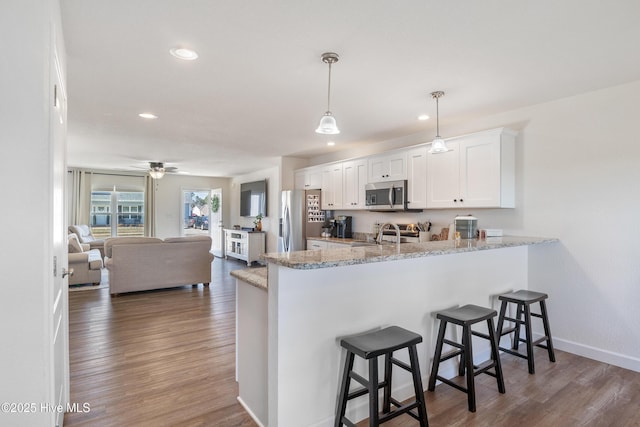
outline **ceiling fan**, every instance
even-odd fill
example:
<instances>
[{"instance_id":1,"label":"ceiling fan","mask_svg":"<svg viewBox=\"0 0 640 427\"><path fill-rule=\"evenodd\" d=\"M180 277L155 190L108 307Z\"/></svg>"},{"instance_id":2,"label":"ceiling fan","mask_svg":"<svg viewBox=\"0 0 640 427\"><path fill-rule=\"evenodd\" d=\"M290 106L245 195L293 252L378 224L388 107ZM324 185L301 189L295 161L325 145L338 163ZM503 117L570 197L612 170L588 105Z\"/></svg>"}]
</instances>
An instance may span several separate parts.
<instances>
[{"instance_id":1,"label":"ceiling fan","mask_svg":"<svg viewBox=\"0 0 640 427\"><path fill-rule=\"evenodd\" d=\"M149 169L148 171L150 176L154 179L161 179L165 173L177 173L177 167L173 167L171 166L165 167L163 162L149 162Z\"/></svg>"}]
</instances>

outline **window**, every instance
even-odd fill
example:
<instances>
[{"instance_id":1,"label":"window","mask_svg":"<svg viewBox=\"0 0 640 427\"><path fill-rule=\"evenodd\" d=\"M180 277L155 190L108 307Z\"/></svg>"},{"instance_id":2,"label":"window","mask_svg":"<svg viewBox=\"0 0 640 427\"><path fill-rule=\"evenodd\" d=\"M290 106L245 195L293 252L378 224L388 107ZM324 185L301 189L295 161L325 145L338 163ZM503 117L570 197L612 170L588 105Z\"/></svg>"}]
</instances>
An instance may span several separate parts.
<instances>
[{"instance_id":1,"label":"window","mask_svg":"<svg viewBox=\"0 0 640 427\"><path fill-rule=\"evenodd\" d=\"M144 192L121 192L97 191L91 193L91 210L90 225L93 235L97 238L104 238L116 236L144 236Z\"/></svg>"}]
</instances>

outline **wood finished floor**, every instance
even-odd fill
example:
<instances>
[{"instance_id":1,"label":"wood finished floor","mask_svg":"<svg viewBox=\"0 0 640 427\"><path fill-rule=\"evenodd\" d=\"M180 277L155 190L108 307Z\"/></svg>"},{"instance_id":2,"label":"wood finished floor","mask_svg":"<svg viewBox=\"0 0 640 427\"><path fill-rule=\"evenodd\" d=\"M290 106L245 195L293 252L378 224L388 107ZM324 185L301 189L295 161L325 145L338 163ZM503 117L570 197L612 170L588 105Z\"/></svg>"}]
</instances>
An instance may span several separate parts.
<instances>
[{"instance_id":1,"label":"wood finished floor","mask_svg":"<svg viewBox=\"0 0 640 427\"><path fill-rule=\"evenodd\" d=\"M66 413L64 426L206 426L239 427L256 425L237 402L237 386L235 382L235 280L228 275L230 270L244 268L244 263L215 259L211 288L187 287L110 297L107 289L69 293L71 402L91 404L89 413ZM497 392L494 378L484 375L476 377L477 413L467 412L466 395L446 385L439 385L434 392L425 392L430 426L517 426L521 427L534 426L640 426L640 374L560 351L556 353L557 363L550 363L542 349L536 349L536 375L527 374L526 361L507 355L502 357L507 393L502 395ZM406 427L419 425L413 418L403 415L383 425L390 427Z\"/></svg>"}]
</instances>

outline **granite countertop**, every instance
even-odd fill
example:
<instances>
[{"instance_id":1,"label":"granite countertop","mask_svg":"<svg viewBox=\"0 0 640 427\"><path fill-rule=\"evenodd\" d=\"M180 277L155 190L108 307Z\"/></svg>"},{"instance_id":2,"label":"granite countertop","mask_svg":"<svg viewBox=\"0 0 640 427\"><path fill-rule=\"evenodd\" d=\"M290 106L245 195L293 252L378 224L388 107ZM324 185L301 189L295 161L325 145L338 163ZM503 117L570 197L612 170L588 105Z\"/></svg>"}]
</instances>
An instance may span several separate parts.
<instances>
[{"instance_id":1,"label":"granite countertop","mask_svg":"<svg viewBox=\"0 0 640 427\"><path fill-rule=\"evenodd\" d=\"M403 243L399 244L391 243L380 245L370 245L323 250L316 250L298 251L290 253L268 253L261 255L261 259L274 264L296 269L313 269L398 260L485 250L550 243L557 242L557 238L524 237L518 236L506 236L499 238L492 238L485 240L472 239L437 241L418 243Z\"/></svg>"},{"instance_id":2,"label":"granite countertop","mask_svg":"<svg viewBox=\"0 0 640 427\"><path fill-rule=\"evenodd\" d=\"M367 242L366 238L348 238L326 237L306 237L307 240L325 241L327 242L338 243L346 245L355 245Z\"/></svg>"},{"instance_id":3,"label":"granite countertop","mask_svg":"<svg viewBox=\"0 0 640 427\"><path fill-rule=\"evenodd\" d=\"M230 272L230 275L258 288L266 290L268 289L268 267L251 267L246 269L238 270L234 270Z\"/></svg>"}]
</instances>

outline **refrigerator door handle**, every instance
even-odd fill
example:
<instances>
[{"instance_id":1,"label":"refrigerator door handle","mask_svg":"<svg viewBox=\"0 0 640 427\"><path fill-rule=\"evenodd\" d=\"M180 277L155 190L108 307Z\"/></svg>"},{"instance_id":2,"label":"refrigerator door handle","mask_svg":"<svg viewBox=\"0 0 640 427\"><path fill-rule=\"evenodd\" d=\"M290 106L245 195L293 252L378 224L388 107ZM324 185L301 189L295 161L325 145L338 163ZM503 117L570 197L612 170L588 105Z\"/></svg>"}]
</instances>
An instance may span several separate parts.
<instances>
[{"instance_id":1,"label":"refrigerator door handle","mask_svg":"<svg viewBox=\"0 0 640 427\"><path fill-rule=\"evenodd\" d=\"M283 215L283 233L282 231L283 239L283 246L284 252L289 252L290 246L290 218L289 207L285 205Z\"/></svg>"}]
</instances>

